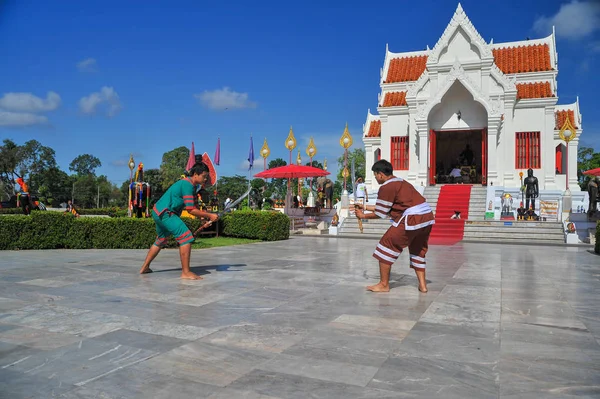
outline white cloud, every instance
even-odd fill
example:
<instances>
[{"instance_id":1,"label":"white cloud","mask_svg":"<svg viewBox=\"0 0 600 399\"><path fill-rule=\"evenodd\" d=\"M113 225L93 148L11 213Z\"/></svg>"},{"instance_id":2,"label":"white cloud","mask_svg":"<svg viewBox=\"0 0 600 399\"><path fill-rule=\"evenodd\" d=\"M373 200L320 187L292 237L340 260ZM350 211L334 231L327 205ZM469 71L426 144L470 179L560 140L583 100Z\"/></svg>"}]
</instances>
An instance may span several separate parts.
<instances>
[{"instance_id":1,"label":"white cloud","mask_svg":"<svg viewBox=\"0 0 600 399\"><path fill-rule=\"evenodd\" d=\"M240 93L232 91L227 86L222 89L218 89L213 91L205 91L200 94L195 94L194 97L198 99L201 105L214 110L236 109L251 108L256 108L257 104L248 100L248 93Z\"/></svg>"},{"instance_id":2,"label":"white cloud","mask_svg":"<svg viewBox=\"0 0 600 399\"><path fill-rule=\"evenodd\" d=\"M46 116L38 115L30 113L15 112L5 111L0 110L0 127L21 127L42 124L48 123L48 120Z\"/></svg>"},{"instance_id":3,"label":"white cloud","mask_svg":"<svg viewBox=\"0 0 600 399\"><path fill-rule=\"evenodd\" d=\"M46 99L41 98L36 96L31 93L5 93L3 97L0 100L0 108L9 111L24 112L28 113L37 112L52 111L58 108L61 103L61 97L56 93L51 91L47 93Z\"/></svg>"},{"instance_id":4,"label":"white cloud","mask_svg":"<svg viewBox=\"0 0 600 399\"><path fill-rule=\"evenodd\" d=\"M593 1L582 2L574 0L569 3L563 4L555 15L548 17L546 16L538 17L534 23L533 29L537 32L545 35L551 32L552 26L556 26L556 32L557 36L569 39L580 39L589 35L600 28L600 3Z\"/></svg>"},{"instance_id":5,"label":"white cloud","mask_svg":"<svg viewBox=\"0 0 600 399\"><path fill-rule=\"evenodd\" d=\"M264 162L262 157L259 157L254 160L253 168L251 172L252 176L253 175L262 171L263 169L263 164ZM249 162L246 158L238 165L237 169L242 172L248 172L249 170Z\"/></svg>"},{"instance_id":6,"label":"white cloud","mask_svg":"<svg viewBox=\"0 0 600 399\"><path fill-rule=\"evenodd\" d=\"M95 92L86 97L81 98L79 101L79 107L81 112L88 115L95 114L99 107L103 108L109 118L115 116L121 111L122 107L118 93L111 87L103 86L99 92Z\"/></svg>"},{"instance_id":7,"label":"white cloud","mask_svg":"<svg viewBox=\"0 0 600 399\"><path fill-rule=\"evenodd\" d=\"M87 58L75 64L80 72L96 72L97 70L97 63L96 59L92 58Z\"/></svg>"},{"instance_id":8,"label":"white cloud","mask_svg":"<svg viewBox=\"0 0 600 399\"><path fill-rule=\"evenodd\" d=\"M591 43L590 48L591 51L596 53L600 52L600 41L596 41L596 42Z\"/></svg>"}]
</instances>

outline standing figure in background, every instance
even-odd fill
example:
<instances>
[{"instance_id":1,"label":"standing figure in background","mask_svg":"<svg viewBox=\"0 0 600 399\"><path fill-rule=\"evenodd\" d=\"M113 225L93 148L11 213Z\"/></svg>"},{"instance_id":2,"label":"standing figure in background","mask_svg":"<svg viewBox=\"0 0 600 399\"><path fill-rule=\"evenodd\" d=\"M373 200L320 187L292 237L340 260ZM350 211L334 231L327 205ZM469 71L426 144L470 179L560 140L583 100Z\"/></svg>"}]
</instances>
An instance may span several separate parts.
<instances>
[{"instance_id":1,"label":"standing figure in background","mask_svg":"<svg viewBox=\"0 0 600 399\"><path fill-rule=\"evenodd\" d=\"M526 210L530 209L530 200L531 202L531 209L535 211L535 201L537 197L538 199L539 194L538 179L533 176L533 171L531 168L527 170L528 176L524 180L525 189L526 193Z\"/></svg>"},{"instance_id":2,"label":"standing figure in background","mask_svg":"<svg viewBox=\"0 0 600 399\"><path fill-rule=\"evenodd\" d=\"M600 184L600 176L590 180L588 184L589 207L588 215L593 215L597 210L598 195L598 191Z\"/></svg>"},{"instance_id":3,"label":"standing figure in background","mask_svg":"<svg viewBox=\"0 0 600 399\"><path fill-rule=\"evenodd\" d=\"M368 201L368 194L367 187L362 178L360 176L356 181L356 196L358 201L361 201L361 203L367 203Z\"/></svg>"},{"instance_id":4,"label":"standing figure in background","mask_svg":"<svg viewBox=\"0 0 600 399\"><path fill-rule=\"evenodd\" d=\"M23 178L19 177L16 182L20 187L21 189L17 196L17 207L21 207L25 215L30 215L31 211L31 204L29 190L28 186L25 182Z\"/></svg>"}]
</instances>

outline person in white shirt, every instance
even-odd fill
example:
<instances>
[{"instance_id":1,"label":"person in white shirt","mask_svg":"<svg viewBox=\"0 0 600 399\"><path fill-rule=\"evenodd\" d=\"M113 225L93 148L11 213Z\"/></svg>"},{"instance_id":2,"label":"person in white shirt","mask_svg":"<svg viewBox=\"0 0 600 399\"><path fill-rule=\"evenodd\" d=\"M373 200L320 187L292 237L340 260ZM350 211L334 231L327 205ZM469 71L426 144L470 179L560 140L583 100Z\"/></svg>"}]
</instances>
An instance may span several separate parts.
<instances>
[{"instance_id":1,"label":"person in white shirt","mask_svg":"<svg viewBox=\"0 0 600 399\"><path fill-rule=\"evenodd\" d=\"M461 170L458 165L451 171L450 176L451 176L453 181L457 183L461 183L462 182L461 175Z\"/></svg>"},{"instance_id":2,"label":"person in white shirt","mask_svg":"<svg viewBox=\"0 0 600 399\"><path fill-rule=\"evenodd\" d=\"M356 198L364 201L363 203L369 202L368 201L368 196L367 187L362 178L359 177L356 181L357 184L356 189Z\"/></svg>"}]
</instances>

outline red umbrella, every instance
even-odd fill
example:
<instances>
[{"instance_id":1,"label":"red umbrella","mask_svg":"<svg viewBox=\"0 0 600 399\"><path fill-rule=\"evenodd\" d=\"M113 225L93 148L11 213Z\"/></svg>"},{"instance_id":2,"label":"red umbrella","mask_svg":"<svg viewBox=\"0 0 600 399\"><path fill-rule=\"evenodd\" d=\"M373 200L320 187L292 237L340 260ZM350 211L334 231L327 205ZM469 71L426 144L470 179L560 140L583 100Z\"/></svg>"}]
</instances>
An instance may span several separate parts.
<instances>
[{"instance_id":1,"label":"red umbrella","mask_svg":"<svg viewBox=\"0 0 600 399\"><path fill-rule=\"evenodd\" d=\"M259 178L295 178L314 177L325 176L330 174L330 172L317 168L308 166L297 165L291 164L293 165L289 165L268 169L253 176Z\"/></svg>"},{"instance_id":2,"label":"red umbrella","mask_svg":"<svg viewBox=\"0 0 600 399\"><path fill-rule=\"evenodd\" d=\"M592 169L582 173L585 175L587 175L600 176L600 168L594 168L596 169Z\"/></svg>"}]
</instances>

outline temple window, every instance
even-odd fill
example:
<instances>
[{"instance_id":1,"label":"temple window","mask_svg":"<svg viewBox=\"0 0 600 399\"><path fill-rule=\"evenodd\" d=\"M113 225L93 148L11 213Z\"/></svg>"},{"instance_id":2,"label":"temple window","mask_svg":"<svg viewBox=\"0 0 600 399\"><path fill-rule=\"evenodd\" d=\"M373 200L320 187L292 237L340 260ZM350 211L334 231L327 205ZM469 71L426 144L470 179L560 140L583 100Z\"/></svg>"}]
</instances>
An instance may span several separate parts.
<instances>
[{"instance_id":1,"label":"temple window","mask_svg":"<svg viewBox=\"0 0 600 399\"><path fill-rule=\"evenodd\" d=\"M394 170L409 170L409 158L408 160L409 153L408 140L408 136L395 136L391 138L391 161Z\"/></svg>"},{"instance_id":2,"label":"temple window","mask_svg":"<svg viewBox=\"0 0 600 399\"><path fill-rule=\"evenodd\" d=\"M540 135L540 131L536 132L516 132L515 144L516 152L515 160L517 169L537 169L541 168L541 156Z\"/></svg>"}]
</instances>

